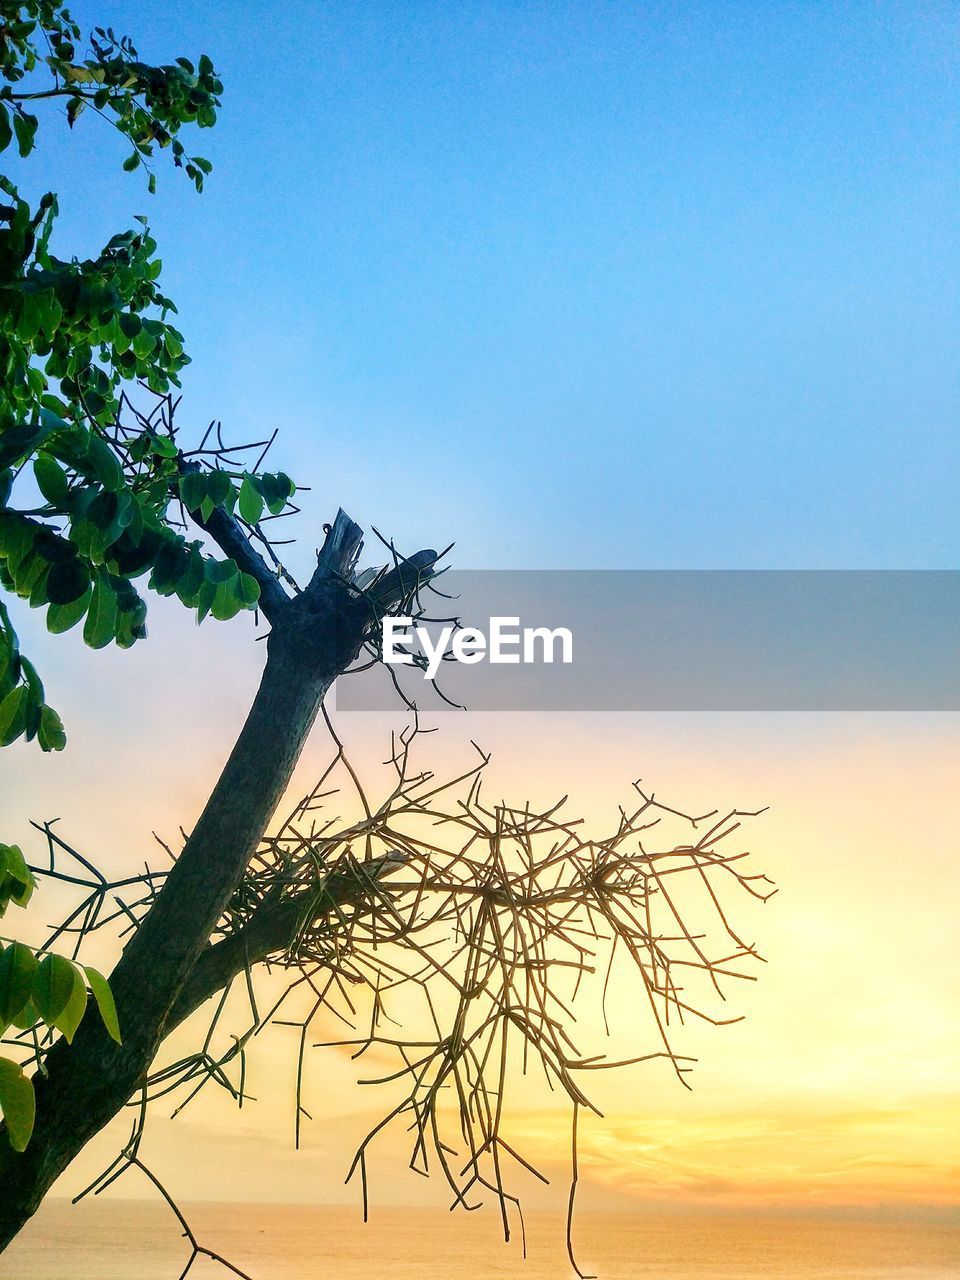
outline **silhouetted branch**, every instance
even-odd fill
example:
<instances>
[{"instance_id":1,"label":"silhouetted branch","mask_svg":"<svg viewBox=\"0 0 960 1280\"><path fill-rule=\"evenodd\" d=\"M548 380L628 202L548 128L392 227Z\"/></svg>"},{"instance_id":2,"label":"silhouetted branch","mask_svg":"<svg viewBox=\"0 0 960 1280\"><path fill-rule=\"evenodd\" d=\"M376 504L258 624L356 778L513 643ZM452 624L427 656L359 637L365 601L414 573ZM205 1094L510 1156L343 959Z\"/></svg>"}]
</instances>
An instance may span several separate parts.
<instances>
[{"instance_id":1,"label":"silhouetted branch","mask_svg":"<svg viewBox=\"0 0 960 1280\"><path fill-rule=\"evenodd\" d=\"M446 782L413 767L412 748L421 732L417 724L394 738L388 761L393 783L378 802L368 794L327 718L337 754L315 787L258 847L189 975L167 1022L168 1031L218 996L197 1051L152 1071L144 1085L147 1101L179 1095L178 1112L211 1082L244 1105L246 1057L254 1039L272 1025L297 1031L296 1142L310 1113L303 1091L303 1064L311 1026L323 1013L336 1015L348 1030L334 1044L349 1046L358 1060L375 1047L396 1063L361 1082L403 1091L363 1140L346 1177L359 1176L366 1211L369 1145L396 1121L409 1132L409 1167L422 1175L438 1170L457 1207L476 1208L478 1193L491 1192L499 1204L505 1238L510 1236L510 1211L520 1210L509 1169L547 1179L508 1137L511 1081L534 1066L571 1107L573 1154L567 1240L573 1267L572 1218L578 1177L577 1122L582 1107L597 1111L584 1087L590 1073L662 1059L684 1085L694 1059L676 1050L672 1037L689 1015L720 1024L708 998L725 1000L728 980L754 977L744 967L760 959L721 906L724 883L762 901L773 892L767 877L748 871L745 851L726 847L747 814L684 816L635 785L633 806L621 809L610 833L604 836L567 814L564 801L544 809L483 800L484 755ZM39 871L81 888L83 911L69 915L79 940L106 926L141 920L168 870L110 882L46 824L50 863ZM649 1018L630 1029L636 1052L609 1058L598 1045L579 1047L574 1006L587 990L602 1008L606 1036L611 1031L606 1006L612 972L631 977ZM249 1020L217 1050L231 984L243 977ZM256 996L256 973L263 964L288 976L280 994L266 1004ZM692 839L652 843L654 835L675 822L685 825ZM125 911L95 909L125 893ZM352 555L352 535L347 528L339 554ZM331 812L333 800L357 813L351 817Z\"/></svg>"}]
</instances>

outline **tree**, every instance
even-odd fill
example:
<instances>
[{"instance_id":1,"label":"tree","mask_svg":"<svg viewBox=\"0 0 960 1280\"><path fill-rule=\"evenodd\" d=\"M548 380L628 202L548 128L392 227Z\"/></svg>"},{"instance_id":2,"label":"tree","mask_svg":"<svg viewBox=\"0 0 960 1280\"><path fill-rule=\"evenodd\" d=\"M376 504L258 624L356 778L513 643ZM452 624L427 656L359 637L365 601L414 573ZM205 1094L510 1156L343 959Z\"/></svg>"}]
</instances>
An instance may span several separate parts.
<instances>
[{"instance_id":1,"label":"tree","mask_svg":"<svg viewBox=\"0 0 960 1280\"><path fill-rule=\"evenodd\" d=\"M98 1186L142 1163L139 1143L151 1099L176 1088L191 1093L212 1081L244 1100L244 1056L251 1037L300 1000L301 1056L315 1015L328 1004L358 1010L357 991L367 992L369 1021L354 1039L358 1055L374 1043L396 1055L405 1093L383 1118L412 1121L414 1169L439 1168L459 1206L486 1187L499 1201L506 1233L515 1199L506 1170L532 1168L505 1136L505 1107L513 1070L535 1060L572 1105L576 1191L576 1115L588 1103L583 1073L618 1065L575 1047L568 998L599 979L601 1002L615 963L630 967L658 1043L629 1060L665 1057L682 1081L688 1066L667 1035L669 1013L704 1015L696 980L714 992L757 953L731 925L718 895L725 880L762 899L764 878L744 872L741 853L725 851L742 815L685 819L642 792L606 837L589 835L557 805L545 811L481 800L483 757L465 775L443 782L412 763L417 723L393 741L395 785L379 802L370 801L321 706L341 673L376 657L384 614L420 612L440 556L428 549L360 571L363 531L341 510L327 527L312 578L301 590L283 567L265 524L293 509L294 487L285 475L261 470L265 442L233 448L215 425L191 446L178 427L174 392L186 361L147 227L115 237L96 261L58 260L50 249L57 200L50 195L33 212L4 179L2 359L0 458L4 480L0 535L3 586L46 612L52 632L81 623L92 648L142 640L146 607L133 579L219 620L255 608L270 627L263 676L251 710L201 815L170 866L109 883L49 825L41 826L51 857L44 868L9 857L11 900L25 900L35 876L70 876L82 899L43 950L75 940L71 966L91 932L113 926L129 936L109 980L89 979L104 1016L82 1019L86 990L74 995L69 1036L53 999L44 1024L24 1000L6 1044L34 1074L37 1118L28 1142L15 1141L9 1118L0 1136L0 1248L10 1241L83 1145L128 1103L137 1115L130 1141ZM60 4L3 5L1 125L28 155L37 125L25 104L62 97L70 126L85 106L107 115L133 148L124 167L134 171L166 146L200 189L208 162L186 154L177 136L184 124L212 125L221 87L208 58L156 68L142 62L128 39L96 29L85 61L75 55L81 35ZM4 741L35 736L44 750L63 747L63 730L3 613L4 672L0 719ZM309 731L321 714L336 745L332 769L279 827L270 827ZM198 1052L158 1069L154 1061L165 1038L211 999L218 1001ZM249 995L250 1023L221 1054L211 1050L228 990L239 978ZM397 989L421 994L427 1030L384 1030ZM337 769L353 789L357 814L339 824L321 821L321 805ZM254 977L266 961L290 974L279 1001L261 1012ZM663 818L692 822L698 834L651 848L645 831ZM696 884L722 943L687 922L686 881ZM0 995L13 1010L17 952L0 971ZM366 1142L354 1162L366 1195ZM33 77L47 70L53 85L35 89Z\"/></svg>"}]
</instances>

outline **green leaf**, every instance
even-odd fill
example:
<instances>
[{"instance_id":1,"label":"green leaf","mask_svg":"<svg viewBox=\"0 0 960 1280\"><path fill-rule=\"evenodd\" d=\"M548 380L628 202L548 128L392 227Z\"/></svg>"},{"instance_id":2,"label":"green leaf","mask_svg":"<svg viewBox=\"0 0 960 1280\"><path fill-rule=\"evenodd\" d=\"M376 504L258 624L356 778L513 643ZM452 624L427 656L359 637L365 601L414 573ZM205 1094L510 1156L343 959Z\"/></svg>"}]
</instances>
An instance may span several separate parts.
<instances>
[{"instance_id":1,"label":"green leaf","mask_svg":"<svg viewBox=\"0 0 960 1280\"><path fill-rule=\"evenodd\" d=\"M68 479L66 471L53 456L45 452L39 452L34 460L33 469L37 484L44 498L55 506L60 506L68 496Z\"/></svg>"},{"instance_id":2,"label":"green leaf","mask_svg":"<svg viewBox=\"0 0 960 1280\"><path fill-rule=\"evenodd\" d=\"M36 338L40 330L43 316L41 305L35 293L25 293L22 297L20 314L17 324L17 335L24 343L31 344Z\"/></svg>"},{"instance_id":3,"label":"green leaf","mask_svg":"<svg viewBox=\"0 0 960 1280\"><path fill-rule=\"evenodd\" d=\"M0 1058L0 1109L3 1113L11 1146L18 1152L24 1151L32 1135L35 1117L35 1099L33 1085L17 1064L5 1058Z\"/></svg>"},{"instance_id":4,"label":"green leaf","mask_svg":"<svg viewBox=\"0 0 960 1280\"><path fill-rule=\"evenodd\" d=\"M181 539L167 536L158 548L149 582L150 587L162 595L172 595L180 579L187 569L188 561L187 550Z\"/></svg>"},{"instance_id":5,"label":"green leaf","mask_svg":"<svg viewBox=\"0 0 960 1280\"><path fill-rule=\"evenodd\" d=\"M129 522L126 529L127 538L131 546L135 548L142 544L145 527L143 506L138 498L132 492L130 496L131 500L129 510Z\"/></svg>"},{"instance_id":6,"label":"green leaf","mask_svg":"<svg viewBox=\"0 0 960 1280\"><path fill-rule=\"evenodd\" d=\"M251 575L241 571L235 588L238 598L248 607L256 604L259 599L261 590L258 581Z\"/></svg>"},{"instance_id":7,"label":"green leaf","mask_svg":"<svg viewBox=\"0 0 960 1280\"><path fill-rule=\"evenodd\" d=\"M152 354L156 345L156 341L153 335L144 327L134 338L132 344L133 351L138 360L144 360Z\"/></svg>"},{"instance_id":8,"label":"green leaf","mask_svg":"<svg viewBox=\"0 0 960 1280\"><path fill-rule=\"evenodd\" d=\"M123 162L122 167L124 171L133 172L139 167L141 160L139 153L135 150Z\"/></svg>"},{"instance_id":9,"label":"green leaf","mask_svg":"<svg viewBox=\"0 0 960 1280\"><path fill-rule=\"evenodd\" d=\"M12 1024L21 1030L27 1030L34 1026L40 1019L32 999L30 999L23 1008L12 1020Z\"/></svg>"},{"instance_id":10,"label":"green leaf","mask_svg":"<svg viewBox=\"0 0 960 1280\"><path fill-rule=\"evenodd\" d=\"M84 641L92 648L97 649L105 647L114 637L116 633L118 610L116 596L105 575L101 571L95 581L83 633Z\"/></svg>"},{"instance_id":11,"label":"green leaf","mask_svg":"<svg viewBox=\"0 0 960 1280\"><path fill-rule=\"evenodd\" d=\"M221 505L227 501L232 487L230 477L222 470L212 470L207 477L207 496L216 505Z\"/></svg>"},{"instance_id":12,"label":"green leaf","mask_svg":"<svg viewBox=\"0 0 960 1280\"><path fill-rule=\"evenodd\" d=\"M40 295L42 310L42 316L41 327L44 334L48 339L52 339L63 319L63 309L56 296L54 290L50 289Z\"/></svg>"},{"instance_id":13,"label":"green leaf","mask_svg":"<svg viewBox=\"0 0 960 1280\"><path fill-rule=\"evenodd\" d=\"M70 994L65 1006L53 1021L53 1025L63 1033L68 1043L72 1043L73 1038L84 1016L87 1006L87 990L85 984L76 966L67 961L62 962L68 964L73 974L73 983Z\"/></svg>"},{"instance_id":14,"label":"green leaf","mask_svg":"<svg viewBox=\"0 0 960 1280\"><path fill-rule=\"evenodd\" d=\"M283 473L272 474L266 472L257 478L258 486L272 515L279 515L283 510L289 497L295 492L295 486L291 479Z\"/></svg>"},{"instance_id":15,"label":"green leaf","mask_svg":"<svg viewBox=\"0 0 960 1280\"><path fill-rule=\"evenodd\" d=\"M181 498L184 504L191 513L195 512L207 497L207 476L201 472L190 472L185 475L181 476L178 485Z\"/></svg>"},{"instance_id":16,"label":"green leaf","mask_svg":"<svg viewBox=\"0 0 960 1280\"><path fill-rule=\"evenodd\" d=\"M10 1023L21 1014L31 997L32 985L38 965L33 951L22 943L14 942L0 952L0 1023Z\"/></svg>"},{"instance_id":17,"label":"green leaf","mask_svg":"<svg viewBox=\"0 0 960 1280\"><path fill-rule=\"evenodd\" d=\"M213 617L221 621L227 621L234 617L243 608L242 603L237 597L232 581L220 583L216 586L210 610Z\"/></svg>"},{"instance_id":18,"label":"green leaf","mask_svg":"<svg viewBox=\"0 0 960 1280\"><path fill-rule=\"evenodd\" d=\"M205 560L196 548L191 548L186 568L177 581L175 591L182 603L191 607L195 604L197 595L205 581Z\"/></svg>"},{"instance_id":19,"label":"green leaf","mask_svg":"<svg viewBox=\"0 0 960 1280\"><path fill-rule=\"evenodd\" d=\"M122 471L118 460L108 445L94 431L91 435L86 451L86 457L104 488L108 490L119 490L123 483Z\"/></svg>"},{"instance_id":20,"label":"green leaf","mask_svg":"<svg viewBox=\"0 0 960 1280\"><path fill-rule=\"evenodd\" d=\"M153 453L165 458L172 458L176 457L177 451L177 446L175 440L171 436L155 434L151 438L151 448Z\"/></svg>"},{"instance_id":21,"label":"green leaf","mask_svg":"<svg viewBox=\"0 0 960 1280\"><path fill-rule=\"evenodd\" d=\"M49 953L43 958L38 967L33 982L32 999L42 1019L50 1026L58 1026L57 1019L61 1017L72 998L77 986L84 987L75 966L63 957Z\"/></svg>"},{"instance_id":22,"label":"green leaf","mask_svg":"<svg viewBox=\"0 0 960 1280\"><path fill-rule=\"evenodd\" d=\"M42 704L40 716L40 722L37 738L42 751L46 752L63 750L66 744L66 734L59 714L49 704Z\"/></svg>"},{"instance_id":23,"label":"green leaf","mask_svg":"<svg viewBox=\"0 0 960 1280\"><path fill-rule=\"evenodd\" d=\"M245 474L239 491L239 511L241 516L248 524L255 525L259 520L262 514L264 505L262 496L255 487L249 474Z\"/></svg>"},{"instance_id":24,"label":"green leaf","mask_svg":"<svg viewBox=\"0 0 960 1280\"><path fill-rule=\"evenodd\" d=\"M86 595L90 585L88 571L78 559L75 557L52 565L46 584L46 598L52 605L69 605Z\"/></svg>"},{"instance_id":25,"label":"green leaf","mask_svg":"<svg viewBox=\"0 0 960 1280\"><path fill-rule=\"evenodd\" d=\"M98 420L103 413L107 405L107 400L103 395L94 390L88 390L84 397L84 406L89 415Z\"/></svg>"},{"instance_id":26,"label":"green leaf","mask_svg":"<svg viewBox=\"0 0 960 1280\"><path fill-rule=\"evenodd\" d=\"M7 109L3 104L0 104L0 151L6 150L13 138L13 134Z\"/></svg>"},{"instance_id":27,"label":"green leaf","mask_svg":"<svg viewBox=\"0 0 960 1280\"><path fill-rule=\"evenodd\" d=\"M196 599L197 619L198 624L202 623L205 617L210 610L218 587L205 577Z\"/></svg>"},{"instance_id":28,"label":"green leaf","mask_svg":"<svg viewBox=\"0 0 960 1280\"><path fill-rule=\"evenodd\" d=\"M87 507L86 517L101 531L108 530L117 517L119 509L119 498L117 493L109 490L103 490L95 495Z\"/></svg>"},{"instance_id":29,"label":"green leaf","mask_svg":"<svg viewBox=\"0 0 960 1280\"><path fill-rule=\"evenodd\" d=\"M0 845L0 872L8 878L5 894L17 905L23 907L28 903L36 884L35 878L27 865L19 845ZM10 886L9 880L15 881L15 887ZM2 905L0 905L0 914L2 914Z\"/></svg>"},{"instance_id":30,"label":"green leaf","mask_svg":"<svg viewBox=\"0 0 960 1280\"><path fill-rule=\"evenodd\" d=\"M106 978L94 968L85 967L86 976L92 993L95 999L105 1027L110 1035L118 1044L122 1042L117 1012L113 996Z\"/></svg>"},{"instance_id":31,"label":"green leaf","mask_svg":"<svg viewBox=\"0 0 960 1280\"><path fill-rule=\"evenodd\" d=\"M29 704L29 693L26 685L18 685L0 701L0 746L7 746L19 737L26 729Z\"/></svg>"},{"instance_id":32,"label":"green leaf","mask_svg":"<svg viewBox=\"0 0 960 1280\"><path fill-rule=\"evenodd\" d=\"M37 574L31 574L31 585L27 598L32 607L38 607L43 604L47 603L47 584L50 570L47 566L39 568Z\"/></svg>"},{"instance_id":33,"label":"green leaf","mask_svg":"<svg viewBox=\"0 0 960 1280\"><path fill-rule=\"evenodd\" d=\"M51 604L47 612L46 623L48 631L52 634L62 634L78 623L85 615L92 596L92 586L88 585L86 592L80 597L68 604L59 605Z\"/></svg>"},{"instance_id":34,"label":"green leaf","mask_svg":"<svg viewBox=\"0 0 960 1280\"><path fill-rule=\"evenodd\" d=\"M26 657L21 657L21 672L27 684L32 700L42 704L44 694L42 682L32 663Z\"/></svg>"},{"instance_id":35,"label":"green leaf","mask_svg":"<svg viewBox=\"0 0 960 1280\"><path fill-rule=\"evenodd\" d=\"M211 558L206 561L206 576L209 581L215 584L229 583L238 573L238 567L235 561L229 559L218 561Z\"/></svg>"},{"instance_id":36,"label":"green leaf","mask_svg":"<svg viewBox=\"0 0 960 1280\"><path fill-rule=\"evenodd\" d=\"M140 316L134 312L122 312L119 317L119 327L124 336L131 340L138 334L143 326L143 322Z\"/></svg>"},{"instance_id":37,"label":"green leaf","mask_svg":"<svg viewBox=\"0 0 960 1280\"><path fill-rule=\"evenodd\" d=\"M0 438L0 468L4 468L33 452L48 434L54 429L59 420L42 408L40 415L40 424L10 427L4 429Z\"/></svg>"},{"instance_id":38,"label":"green leaf","mask_svg":"<svg viewBox=\"0 0 960 1280\"><path fill-rule=\"evenodd\" d=\"M38 122L37 117L24 112L16 114L14 118L14 128L18 142L20 157L27 157L33 149Z\"/></svg>"}]
</instances>

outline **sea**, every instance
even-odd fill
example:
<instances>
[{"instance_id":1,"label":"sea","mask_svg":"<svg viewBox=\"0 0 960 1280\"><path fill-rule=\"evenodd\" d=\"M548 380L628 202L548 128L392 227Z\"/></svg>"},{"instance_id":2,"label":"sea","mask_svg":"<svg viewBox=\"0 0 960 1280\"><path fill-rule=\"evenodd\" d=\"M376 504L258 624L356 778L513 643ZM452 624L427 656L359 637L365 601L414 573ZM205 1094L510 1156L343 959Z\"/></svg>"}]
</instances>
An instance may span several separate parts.
<instances>
[{"instance_id":1,"label":"sea","mask_svg":"<svg viewBox=\"0 0 960 1280\"><path fill-rule=\"evenodd\" d=\"M355 1208L294 1205L205 1203L183 1206L198 1243L222 1256L255 1280L459 1280L565 1280L576 1275L567 1259L563 1216L539 1212L526 1214L526 1259L518 1235L507 1245L497 1233L497 1214L485 1210L468 1214L418 1209L380 1209L365 1226ZM647 1212L606 1214L584 1212L576 1222L576 1258L582 1270L606 1280L653 1277L670 1280L954 1280L960 1277L960 1223L897 1221ZM3 1280L180 1280L192 1253L176 1221L162 1204L107 1199L74 1207L63 1201L49 1201L0 1260ZM226 1280L236 1274L208 1256L197 1256L187 1280Z\"/></svg>"}]
</instances>

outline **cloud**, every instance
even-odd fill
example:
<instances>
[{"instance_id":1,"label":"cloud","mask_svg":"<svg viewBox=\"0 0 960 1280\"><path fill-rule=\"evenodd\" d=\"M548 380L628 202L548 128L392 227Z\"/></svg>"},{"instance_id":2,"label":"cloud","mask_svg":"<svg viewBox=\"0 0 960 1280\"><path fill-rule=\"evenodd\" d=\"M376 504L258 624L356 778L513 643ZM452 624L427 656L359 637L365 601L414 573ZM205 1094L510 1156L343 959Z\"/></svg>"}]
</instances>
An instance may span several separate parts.
<instances>
[{"instance_id":1,"label":"cloud","mask_svg":"<svg viewBox=\"0 0 960 1280\"><path fill-rule=\"evenodd\" d=\"M909 1207L960 1205L960 1182L949 1135L957 1131L960 1107L956 1098L945 1097L882 1107L820 1105L804 1100L791 1111L788 1099L779 1109L767 1103L763 1111L700 1111L683 1117L656 1115L621 1116L612 1121L582 1117L580 1129L581 1173L589 1180L616 1193L651 1200L682 1199L735 1205L782 1206L817 1208L847 1205ZM559 1114L536 1113L515 1118L514 1135L524 1151L556 1159L569 1142L569 1132Z\"/></svg>"}]
</instances>

